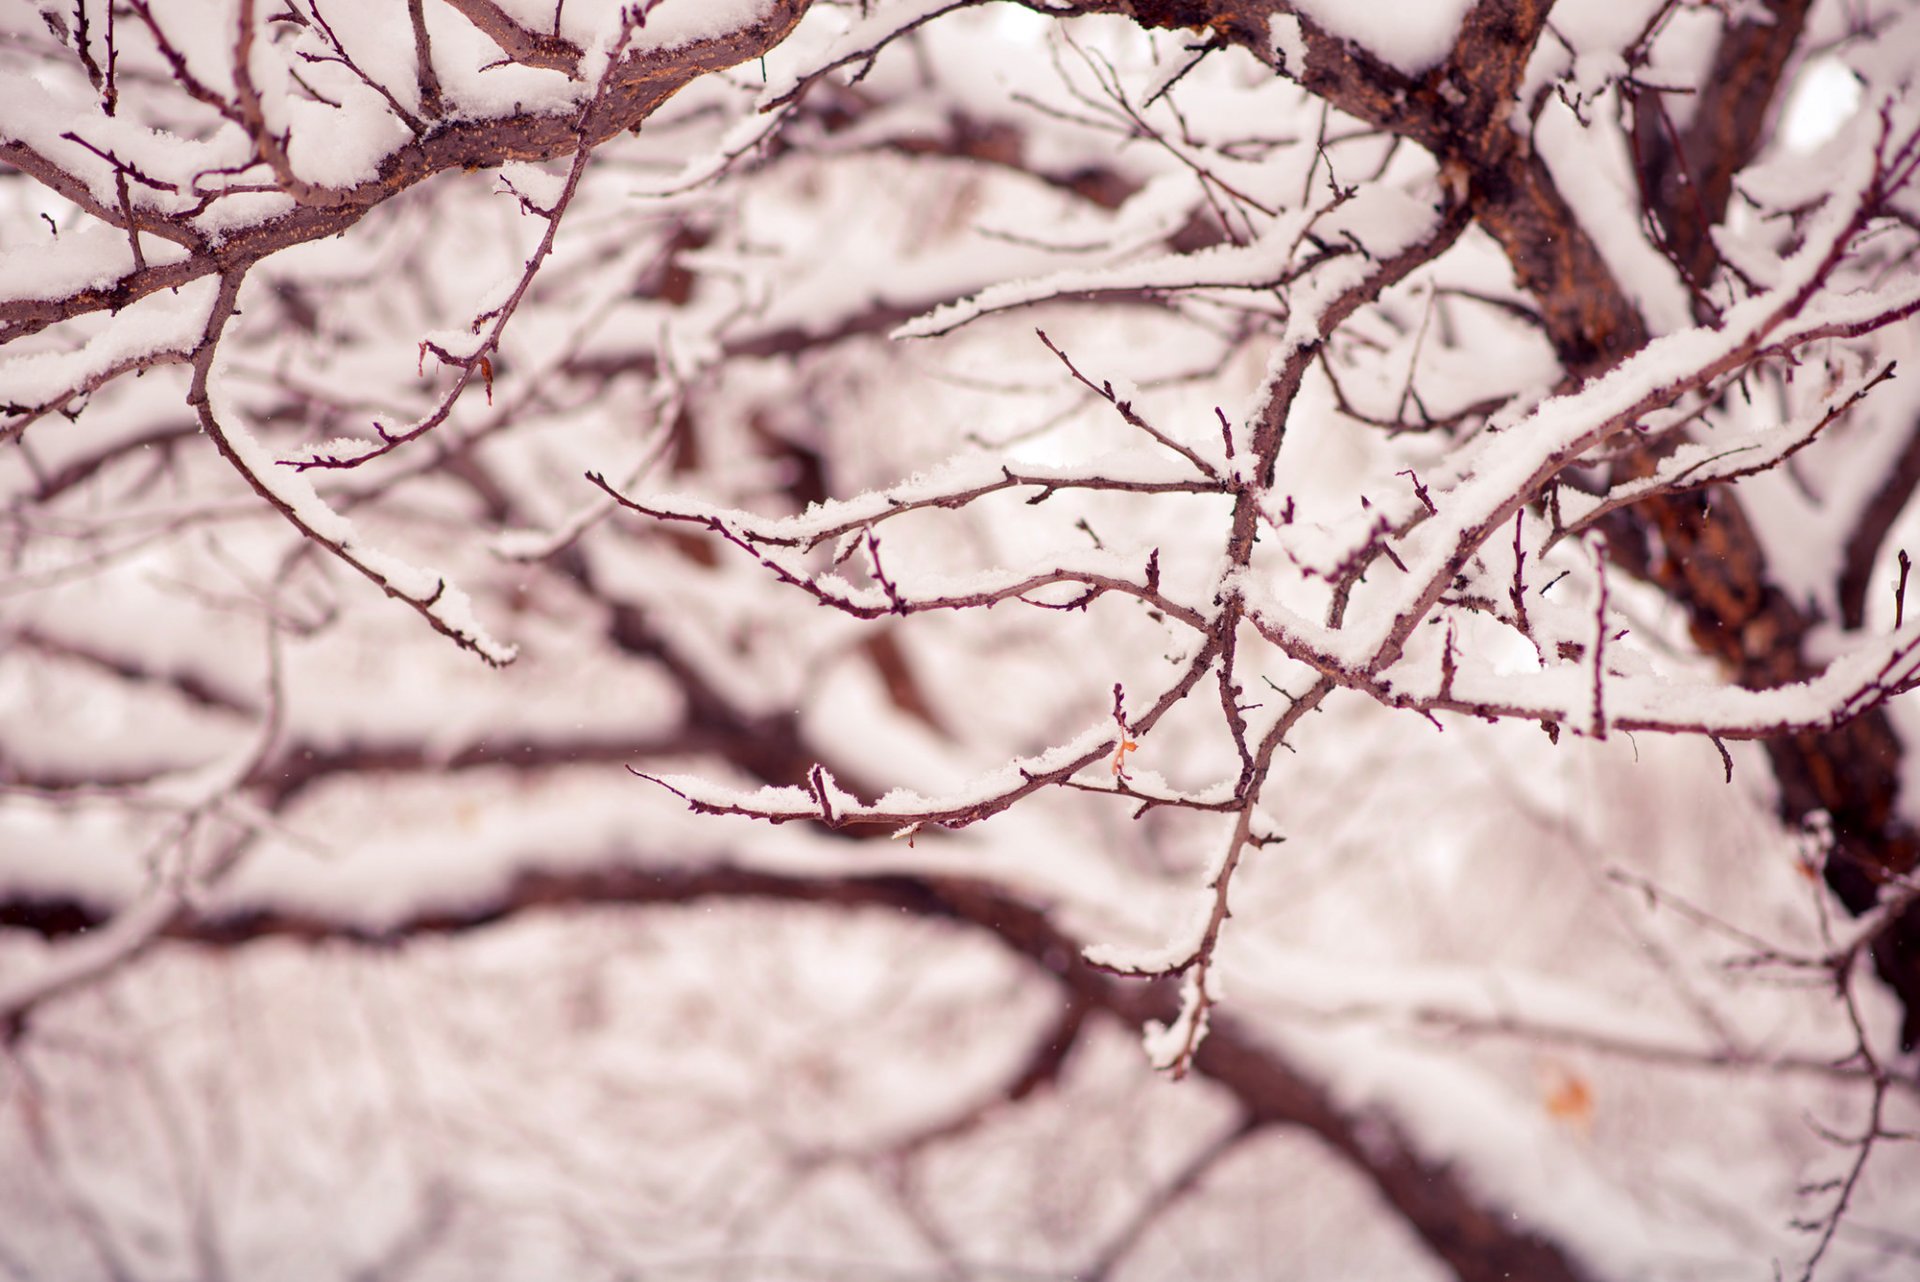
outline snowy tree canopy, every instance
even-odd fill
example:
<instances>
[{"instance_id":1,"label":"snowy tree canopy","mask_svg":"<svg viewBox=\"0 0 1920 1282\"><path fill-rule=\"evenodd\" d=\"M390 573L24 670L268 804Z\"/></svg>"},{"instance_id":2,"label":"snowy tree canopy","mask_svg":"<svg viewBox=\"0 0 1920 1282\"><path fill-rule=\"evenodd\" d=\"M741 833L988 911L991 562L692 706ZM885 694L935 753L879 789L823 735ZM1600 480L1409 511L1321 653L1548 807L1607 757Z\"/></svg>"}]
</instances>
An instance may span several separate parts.
<instances>
[{"instance_id":1,"label":"snowy tree canopy","mask_svg":"<svg viewBox=\"0 0 1920 1282\"><path fill-rule=\"evenodd\" d=\"M1920 397L1903 366L1920 336L1920 7L1907 0L1092 0L407 0L27 0L0 11L0 1030L0 1274L24 1278L827 1277L1908 1278L1920 1123L1920 839L1910 819L1920 607L1907 619Z\"/></svg>"}]
</instances>

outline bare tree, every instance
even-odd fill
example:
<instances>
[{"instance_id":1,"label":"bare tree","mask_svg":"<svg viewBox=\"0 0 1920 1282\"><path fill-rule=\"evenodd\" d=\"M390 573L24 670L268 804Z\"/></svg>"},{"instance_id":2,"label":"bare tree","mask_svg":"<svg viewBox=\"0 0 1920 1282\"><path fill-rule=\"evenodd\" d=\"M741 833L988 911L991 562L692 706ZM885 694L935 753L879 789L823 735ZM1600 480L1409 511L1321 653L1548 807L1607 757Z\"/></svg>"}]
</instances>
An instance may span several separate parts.
<instances>
[{"instance_id":1,"label":"bare tree","mask_svg":"<svg viewBox=\"0 0 1920 1282\"><path fill-rule=\"evenodd\" d=\"M1920 10L1899 2L1421 4L720 0L641 3L41 0L0 18L0 386L8 506L0 606L0 1010L7 1032L0 1267L22 1277L552 1275L1254 1276L1282 1251L1314 1274L1504 1278L1905 1276L1920 1033L1920 851L1900 793L1920 626L1905 619L1920 403L1895 376L1920 311Z\"/></svg>"}]
</instances>

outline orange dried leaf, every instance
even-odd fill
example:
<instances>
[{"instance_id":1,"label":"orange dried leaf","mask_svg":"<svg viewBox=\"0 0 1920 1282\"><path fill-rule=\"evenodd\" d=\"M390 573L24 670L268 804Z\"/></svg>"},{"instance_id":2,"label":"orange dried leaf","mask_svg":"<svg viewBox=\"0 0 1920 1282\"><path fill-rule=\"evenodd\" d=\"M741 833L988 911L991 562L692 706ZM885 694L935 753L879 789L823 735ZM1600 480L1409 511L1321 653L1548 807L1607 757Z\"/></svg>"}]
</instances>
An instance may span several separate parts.
<instances>
[{"instance_id":1,"label":"orange dried leaf","mask_svg":"<svg viewBox=\"0 0 1920 1282\"><path fill-rule=\"evenodd\" d=\"M1548 1088L1543 1103L1549 1115L1560 1121L1584 1128L1591 1124L1594 1111L1594 1100L1591 1086L1582 1076L1569 1072L1563 1071L1555 1075L1555 1079Z\"/></svg>"}]
</instances>

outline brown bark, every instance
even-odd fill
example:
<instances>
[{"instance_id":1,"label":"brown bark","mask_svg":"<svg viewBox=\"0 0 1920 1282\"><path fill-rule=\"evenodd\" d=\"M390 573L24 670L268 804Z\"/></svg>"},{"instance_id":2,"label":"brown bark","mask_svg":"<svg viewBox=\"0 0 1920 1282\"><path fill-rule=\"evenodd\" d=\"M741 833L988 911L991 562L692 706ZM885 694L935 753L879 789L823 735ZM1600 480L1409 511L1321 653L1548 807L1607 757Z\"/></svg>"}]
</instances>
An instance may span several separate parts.
<instances>
[{"instance_id":1,"label":"brown bark","mask_svg":"<svg viewBox=\"0 0 1920 1282\"><path fill-rule=\"evenodd\" d=\"M1678 135L1667 127L1657 90L1642 90L1636 95L1634 127L1648 209L1660 226L1674 260L1688 281L1698 289L1711 281L1720 260L1710 232L1725 217L1737 172L1754 157L1775 109L1783 77L1800 38L1812 0L1770 0L1728 26L1693 103L1690 125Z\"/></svg>"}]
</instances>

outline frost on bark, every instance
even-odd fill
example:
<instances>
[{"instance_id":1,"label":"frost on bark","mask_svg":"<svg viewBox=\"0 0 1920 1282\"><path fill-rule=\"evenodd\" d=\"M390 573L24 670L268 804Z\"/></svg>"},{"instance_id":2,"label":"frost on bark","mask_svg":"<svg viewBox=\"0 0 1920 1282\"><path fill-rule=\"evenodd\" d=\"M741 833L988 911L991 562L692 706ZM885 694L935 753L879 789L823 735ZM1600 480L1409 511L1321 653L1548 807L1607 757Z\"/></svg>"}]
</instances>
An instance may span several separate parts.
<instances>
[{"instance_id":1,"label":"frost on bark","mask_svg":"<svg viewBox=\"0 0 1920 1282\"><path fill-rule=\"evenodd\" d=\"M267 1180L243 1118L285 1108L284 1082L247 1055L201 1064L218 1037L169 976L277 1029L286 1012L243 994L278 966L390 976L405 1025L322 1061L469 1083L476 1098L553 1083L497 1179L468 1125L397 1142L405 1207L338 1257L351 1277L447 1271L523 1240L566 1243L573 1275L860 1257L922 1275L1157 1276L1205 1242L1222 1277L1271 1257L1254 1225L1339 1222L1310 1267L1421 1270L1468 1279L1710 1276L1716 1268L1895 1278L1920 1248L1896 1213L1911 1156L1920 1014L1920 852L1903 797L1920 621L1906 619L1920 405L1902 374L1920 311L1920 12L1903 3L1459 3L656 0L646 3L40 0L0 18L0 415L7 503L0 588L0 1012L8 1036L5 1217L49 1226L0 1261L21 1276L261 1273L309 1228L239 1191ZM979 1212L976 1191L1056 1124L1069 1152L1124 1137L1135 1164L1086 1170L1071 1207ZM701 1127L564 1123L572 1104L638 1074L693 1113L759 1073L767 1092ZM739 976L789 967L865 1017L812 1028L791 1072L763 1053L793 1011ZM551 1017L549 974L582 1014L541 1070L461 1051ZM112 1155L88 1096L151 1101L154 1154ZM1239 1171L1267 1190L1297 1161L1350 1191L1234 1203ZM747 1151L760 1206L689 1173ZM1739 1101L1740 1122L1686 1149L1702 1093ZM463 1007L446 975L502 973L500 1009ZM307 1180L366 1167L350 1136L317 1145ZM620 968L681 999L607 1010ZM835 1128L786 1115L799 1097L867 1107ZM979 1034L949 1054L922 1002ZM667 1155L603 1179L615 1142ZM1102 1091L1156 1101L1116 1126ZM924 1055L888 1092L860 1076ZM647 954L655 930L694 952Z\"/></svg>"}]
</instances>

